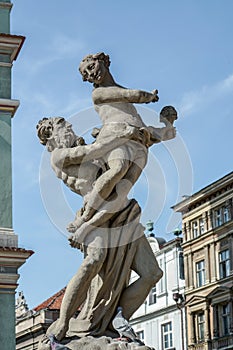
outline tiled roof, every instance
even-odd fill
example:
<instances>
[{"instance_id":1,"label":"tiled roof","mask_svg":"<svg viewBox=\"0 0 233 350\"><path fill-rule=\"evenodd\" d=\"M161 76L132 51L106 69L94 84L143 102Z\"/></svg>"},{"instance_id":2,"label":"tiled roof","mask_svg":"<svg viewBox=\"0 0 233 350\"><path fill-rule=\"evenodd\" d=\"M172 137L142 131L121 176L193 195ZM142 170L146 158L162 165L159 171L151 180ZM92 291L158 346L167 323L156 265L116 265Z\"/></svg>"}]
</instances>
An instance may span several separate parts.
<instances>
[{"instance_id":1,"label":"tiled roof","mask_svg":"<svg viewBox=\"0 0 233 350\"><path fill-rule=\"evenodd\" d=\"M58 292L39 305L34 308L33 310L38 311L45 309L54 310L60 310L61 304L65 291L66 287L65 287Z\"/></svg>"}]
</instances>

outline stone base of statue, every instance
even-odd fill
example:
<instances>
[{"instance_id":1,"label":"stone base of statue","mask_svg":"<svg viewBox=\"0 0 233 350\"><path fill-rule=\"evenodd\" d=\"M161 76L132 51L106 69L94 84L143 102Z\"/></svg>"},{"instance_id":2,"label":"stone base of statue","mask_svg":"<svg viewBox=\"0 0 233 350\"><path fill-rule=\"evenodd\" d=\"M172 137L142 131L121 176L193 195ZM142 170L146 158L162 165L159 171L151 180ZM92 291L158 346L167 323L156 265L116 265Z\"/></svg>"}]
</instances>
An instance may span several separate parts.
<instances>
[{"instance_id":1,"label":"stone base of statue","mask_svg":"<svg viewBox=\"0 0 233 350\"><path fill-rule=\"evenodd\" d=\"M60 344L64 345L64 350L156 350L152 348L145 345L141 345L135 342L130 342L126 340L116 339L104 336L98 338L90 336L79 338L76 337L72 338L65 338ZM42 344L42 342L37 350L50 350L51 348L50 344Z\"/></svg>"}]
</instances>

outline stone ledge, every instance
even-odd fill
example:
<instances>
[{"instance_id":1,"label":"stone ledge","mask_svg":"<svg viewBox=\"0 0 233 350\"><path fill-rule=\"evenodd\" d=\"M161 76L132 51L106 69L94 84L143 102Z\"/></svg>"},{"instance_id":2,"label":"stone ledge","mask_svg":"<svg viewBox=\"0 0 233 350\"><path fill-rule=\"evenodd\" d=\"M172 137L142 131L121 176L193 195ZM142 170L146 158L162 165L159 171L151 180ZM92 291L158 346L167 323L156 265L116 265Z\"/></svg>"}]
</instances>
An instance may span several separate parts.
<instances>
[{"instance_id":1,"label":"stone ledge","mask_svg":"<svg viewBox=\"0 0 233 350\"><path fill-rule=\"evenodd\" d=\"M0 112L3 112L10 113L12 117L13 117L16 111L19 106L20 103L19 100L9 99L4 99L0 98Z\"/></svg>"},{"instance_id":2,"label":"stone ledge","mask_svg":"<svg viewBox=\"0 0 233 350\"><path fill-rule=\"evenodd\" d=\"M98 338L90 336L85 336L87 337L72 339L65 339L61 342L64 346L64 350L120 350L156 350L152 348L145 345L140 345L134 342L129 342L116 339L113 339L109 337L103 336ZM51 350L50 344L46 344L40 343L38 350Z\"/></svg>"}]
</instances>

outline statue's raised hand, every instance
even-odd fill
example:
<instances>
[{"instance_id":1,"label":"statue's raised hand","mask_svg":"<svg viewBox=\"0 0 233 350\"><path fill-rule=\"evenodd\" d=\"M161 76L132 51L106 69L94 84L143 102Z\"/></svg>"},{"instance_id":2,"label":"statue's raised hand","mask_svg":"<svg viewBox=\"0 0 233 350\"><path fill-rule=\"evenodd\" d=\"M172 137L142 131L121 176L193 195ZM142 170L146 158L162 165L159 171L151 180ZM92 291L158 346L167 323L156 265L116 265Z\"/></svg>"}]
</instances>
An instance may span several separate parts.
<instances>
[{"instance_id":1,"label":"statue's raised hand","mask_svg":"<svg viewBox=\"0 0 233 350\"><path fill-rule=\"evenodd\" d=\"M153 94L151 102L157 102L159 99L158 94L158 90L156 89L154 90L151 91L152 96Z\"/></svg>"}]
</instances>

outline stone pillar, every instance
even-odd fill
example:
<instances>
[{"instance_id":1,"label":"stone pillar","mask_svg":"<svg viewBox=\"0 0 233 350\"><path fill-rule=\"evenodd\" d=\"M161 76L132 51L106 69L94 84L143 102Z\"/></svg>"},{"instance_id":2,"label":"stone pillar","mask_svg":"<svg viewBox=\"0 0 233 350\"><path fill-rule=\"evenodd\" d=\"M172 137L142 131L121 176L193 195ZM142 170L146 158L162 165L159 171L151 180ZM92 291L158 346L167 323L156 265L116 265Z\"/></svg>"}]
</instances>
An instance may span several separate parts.
<instances>
[{"instance_id":1,"label":"stone pillar","mask_svg":"<svg viewBox=\"0 0 233 350\"><path fill-rule=\"evenodd\" d=\"M188 323L187 327L188 339L188 346L195 343L196 339L195 334L195 314L191 312L188 312L188 321L187 319Z\"/></svg>"},{"instance_id":2,"label":"stone pillar","mask_svg":"<svg viewBox=\"0 0 233 350\"><path fill-rule=\"evenodd\" d=\"M202 216L204 223L204 232L208 231L208 213L206 212L204 212Z\"/></svg>"},{"instance_id":3,"label":"stone pillar","mask_svg":"<svg viewBox=\"0 0 233 350\"><path fill-rule=\"evenodd\" d=\"M3 0L5 1L0 1L0 33L4 33L9 34L10 32L10 13L12 6L12 4L10 0Z\"/></svg>"},{"instance_id":4,"label":"stone pillar","mask_svg":"<svg viewBox=\"0 0 233 350\"><path fill-rule=\"evenodd\" d=\"M12 228L12 180L11 157L11 117L10 113L1 113L3 111L0 111L0 156L1 161L0 172L0 216L0 227L5 228Z\"/></svg>"},{"instance_id":5,"label":"stone pillar","mask_svg":"<svg viewBox=\"0 0 233 350\"><path fill-rule=\"evenodd\" d=\"M0 116L0 157L1 161L0 174L0 227L12 228L12 187L11 154L11 113L1 105ZM11 67L12 65L10 56L5 47L8 44L0 42L1 47L0 52L0 99L11 99ZM9 1L0 1L0 33L10 34L10 13L12 5Z\"/></svg>"},{"instance_id":6,"label":"stone pillar","mask_svg":"<svg viewBox=\"0 0 233 350\"><path fill-rule=\"evenodd\" d=\"M209 307L208 302L205 307L204 313L205 317L205 340L208 341L210 340L210 327L209 312Z\"/></svg>"},{"instance_id":7,"label":"stone pillar","mask_svg":"<svg viewBox=\"0 0 233 350\"><path fill-rule=\"evenodd\" d=\"M212 217L213 215L212 210L208 210L207 215L208 229L208 231L212 229L213 227L213 217Z\"/></svg>"},{"instance_id":8,"label":"stone pillar","mask_svg":"<svg viewBox=\"0 0 233 350\"><path fill-rule=\"evenodd\" d=\"M10 13L12 6L11 0L0 0L0 159L1 163L0 168L0 350L15 350L15 291L17 287L17 281L19 277L18 269L33 252L18 248L18 239L14 232L12 225L12 166L11 143L11 127L12 119L19 105L19 101L11 99L11 76L12 62L16 59L25 38L22 36L10 35Z\"/></svg>"},{"instance_id":9,"label":"stone pillar","mask_svg":"<svg viewBox=\"0 0 233 350\"><path fill-rule=\"evenodd\" d=\"M186 222L186 228L187 236L187 240L188 242L191 238L192 240L191 233L192 233L191 230L191 224L188 220L188 222Z\"/></svg>"},{"instance_id":10,"label":"stone pillar","mask_svg":"<svg viewBox=\"0 0 233 350\"><path fill-rule=\"evenodd\" d=\"M194 287L194 273L193 258L193 253L190 253L188 256L188 266L189 280L190 284L189 282L189 289L193 289Z\"/></svg>"},{"instance_id":11,"label":"stone pillar","mask_svg":"<svg viewBox=\"0 0 233 350\"><path fill-rule=\"evenodd\" d=\"M216 242L212 242L212 244L210 246L209 255L210 263L211 277L210 282L215 282L217 279L217 271L216 250Z\"/></svg>"},{"instance_id":12,"label":"stone pillar","mask_svg":"<svg viewBox=\"0 0 233 350\"><path fill-rule=\"evenodd\" d=\"M18 268L25 262L27 258L33 254L33 252L29 250L25 250L20 248L0 247L0 346L0 350L15 350L15 291L17 287L17 281L19 277L18 272Z\"/></svg>"},{"instance_id":13,"label":"stone pillar","mask_svg":"<svg viewBox=\"0 0 233 350\"><path fill-rule=\"evenodd\" d=\"M213 308L213 323L214 323L213 327L214 325L213 330L213 336L214 338L218 338L219 334L219 328L218 313L218 305L214 305Z\"/></svg>"},{"instance_id":14,"label":"stone pillar","mask_svg":"<svg viewBox=\"0 0 233 350\"><path fill-rule=\"evenodd\" d=\"M207 245L204 247L205 261L205 265L206 281L205 283L208 284L210 282L211 276L211 263L209 255L209 245Z\"/></svg>"},{"instance_id":15,"label":"stone pillar","mask_svg":"<svg viewBox=\"0 0 233 350\"><path fill-rule=\"evenodd\" d=\"M188 224L184 223L182 228L183 236L183 242L184 244L187 240L187 228L186 230L187 225Z\"/></svg>"},{"instance_id":16,"label":"stone pillar","mask_svg":"<svg viewBox=\"0 0 233 350\"><path fill-rule=\"evenodd\" d=\"M190 287L189 270L188 256L186 253L184 256L184 271L185 275L186 289L188 290Z\"/></svg>"},{"instance_id":17,"label":"stone pillar","mask_svg":"<svg viewBox=\"0 0 233 350\"><path fill-rule=\"evenodd\" d=\"M229 236L228 241L229 239L229 245L228 243L229 248L230 262L230 273L233 274L233 234L232 232Z\"/></svg>"},{"instance_id":18,"label":"stone pillar","mask_svg":"<svg viewBox=\"0 0 233 350\"><path fill-rule=\"evenodd\" d=\"M230 313L231 316L230 317L230 325L229 330L230 328L230 333L233 337L233 292L231 292L230 301L229 299Z\"/></svg>"},{"instance_id":19,"label":"stone pillar","mask_svg":"<svg viewBox=\"0 0 233 350\"><path fill-rule=\"evenodd\" d=\"M213 308L213 338L217 338L219 335L219 328L218 313L218 305L214 305Z\"/></svg>"}]
</instances>

